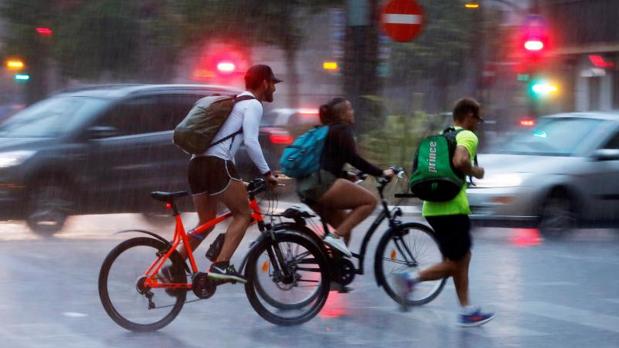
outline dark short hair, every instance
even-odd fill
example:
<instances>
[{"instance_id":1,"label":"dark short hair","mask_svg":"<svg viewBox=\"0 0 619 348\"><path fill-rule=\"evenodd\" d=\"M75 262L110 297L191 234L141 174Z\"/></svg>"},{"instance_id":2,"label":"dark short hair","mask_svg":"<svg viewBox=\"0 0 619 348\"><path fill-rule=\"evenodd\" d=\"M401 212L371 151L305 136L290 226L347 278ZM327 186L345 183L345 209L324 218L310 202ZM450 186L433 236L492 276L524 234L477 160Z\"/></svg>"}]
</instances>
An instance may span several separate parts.
<instances>
[{"instance_id":1,"label":"dark short hair","mask_svg":"<svg viewBox=\"0 0 619 348\"><path fill-rule=\"evenodd\" d=\"M341 97L336 97L331 99L328 103L321 105L319 109L319 115L321 123L325 125L331 125L339 123L338 110L337 106L344 102L348 99Z\"/></svg>"},{"instance_id":2,"label":"dark short hair","mask_svg":"<svg viewBox=\"0 0 619 348\"><path fill-rule=\"evenodd\" d=\"M480 105L475 99L469 98L463 98L458 100L455 105L453 111L453 119L456 121L460 121L464 119L469 113L473 113L473 115L479 117L480 111Z\"/></svg>"}]
</instances>

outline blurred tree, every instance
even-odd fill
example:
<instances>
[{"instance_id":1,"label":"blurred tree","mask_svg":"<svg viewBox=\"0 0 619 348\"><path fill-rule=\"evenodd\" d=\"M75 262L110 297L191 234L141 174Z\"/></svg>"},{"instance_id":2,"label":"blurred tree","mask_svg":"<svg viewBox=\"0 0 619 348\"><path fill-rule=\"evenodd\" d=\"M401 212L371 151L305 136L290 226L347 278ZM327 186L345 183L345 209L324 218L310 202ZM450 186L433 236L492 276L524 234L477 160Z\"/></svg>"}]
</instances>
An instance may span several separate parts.
<instances>
[{"instance_id":1,"label":"blurred tree","mask_svg":"<svg viewBox=\"0 0 619 348\"><path fill-rule=\"evenodd\" d=\"M73 1L71 6L64 9L62 25L59 26L57 43L54 48L63 76L78 78L116 80L136 79L141 81L164 82L173 76L175 59L181 46L179 24L180 20L172 11L174 2L149 0L137 2L120 0Z\"/></svg>"},{"instance_id":2,"label":"blurred tree","mask_svg":"<svg viewBox=\"0 0 619 348\"><path fill-rule=\"evenodd\" d=\"M173 76L175 60L181 46L181 18L173 11L175 1L147 0L138 2L118 0L85 1L81 0L5 0L0 9L0 14L4 17L7 24L6 46L11 54L23 57L27 62L31 79L28 83L26 91L27 102L33 102L47 95L47 82L49 62L54 60L59 68L61 78L70 78L90 80L114 80L167 81ZM38 36L34 28L44 25L53 29L52 37Z\"/></svg>"},{"instance_id":3,"label":"blurred tree","mask_svg":"<svg viewBox=\"0 0 619 348\"><path fill-rule=\"evenodd\" d=\"M278 46L283 49L287 67L287 81L291 89L289 105L296 105L298 78L296 67L297 53L302 43L306 15L339 4L340 0L265 0L260 2L249 0L144 0L140 1L106 0L91 1L79 0L5 0L0 13L7 20L9 36L6 41L13 53L24 57L32 68L32 80L29 86L33 89L34 101L45 95L45 63L52 58L57 62L62 77L93 80L113 80L168 81L173 75L176 61L183 48L213 38L224 39L234 37L236 41L243 41L250 47L261 43ZM54 31L53 45L37 36L34 28L42 24L52 27Z\"/></svg>"},{"instance_id":4,"label":"blurred tree","mask_svg":"<svg viewBox=\"0 0 619 348\"><path fill-rule=\"evenodd\" d=\"M185 34L188 42L198 42L215 37L226 38L234 37L236 41L242 40L249 48L258 44L265 44L279 46L284 52L287 70L287 77L286 84L290 91L288 103L291 107L298 106L298 89L299 77L296 65L298 52L304 40L303 33L307 23L308 15L318 12L328 7L338 6L343 0L265 0L259 1L247 0L211 1L197 0L181 0L179 5L186 24Z\"/></svg>"},{"instance_id":5,"label":"blurred tree","mask_svg":"<svg viewBox=\"0 0 619 348\"><path fill-rule=\"evenodd\" d=\"M44 26L53 28L57 17L55 12L50 7L51 0L5 0L0 6L0 13L5 19L6 30L3 36L5 47L2 58L9 56L19 56L25 61L26 67L25 73L29 73L30 79L25 86L25 103L31 103L44 97L47 93L47 77L49 62L49 46L54 37L45 37L38 35L36 28Z\"/></svg>"},{"instance_id":6,"label":"blurred tree","mask_svg":"<svg viewBox=\"0 0 619 348\"><path fill-rule=\"evenodd\" d=\"M450 105L449 94L449 86L456 83L463 78L467 65L477 65L475 47L479 47L479 31L475 23L475 14L465 10L460 6L455 5L452 0L419 0L425 11L425 24L422 32L417 39L409 43L396 43L392 44L390 83L405 86L410 86L412 82L422 82L429 81L433 84L433 88L436 92L439 108L446 108Z\"/></svg>"}]
</instances>

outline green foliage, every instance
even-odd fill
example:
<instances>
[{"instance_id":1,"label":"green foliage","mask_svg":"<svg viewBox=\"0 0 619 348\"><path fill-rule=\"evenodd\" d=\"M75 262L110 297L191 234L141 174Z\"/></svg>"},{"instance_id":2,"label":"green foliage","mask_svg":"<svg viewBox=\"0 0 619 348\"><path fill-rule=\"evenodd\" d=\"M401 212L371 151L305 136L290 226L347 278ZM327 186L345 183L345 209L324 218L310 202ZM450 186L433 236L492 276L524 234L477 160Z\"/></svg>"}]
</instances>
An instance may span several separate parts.
<instances>
[{"instance_id":1,"label":"green foliage","mask_svg":"<svg viewBox=\"0 0 619 348\"><path fill-rule=\"evenodd\" d=\"M410 168L416 148L421 138L428 134L427 127L429 121L426 113L422 112L415 112L414 114L402 115L391 115L387 116L383 127L366 133L360 139L359 145L362 152L370 161L384 167L391 165L398 165L410 170Z\"/></svg>"},{"instance_id":2,"label":"green foliage","mask_svg":"<svg viewBox=\"0 0 619 348\"><path fill-rule=\"evenodd\" d=\"M140 46L139 34L141 29L138 19L138 9L133 2L128 2L121 0L107 0L103 1L89 1L75 10L65 14L66 22L58 28L55 48L55 52L62 70L66 76L81 78L96 78L102 72L112 72L114 76L127 76L136 71L139 65L138 53L135 48Z\"/></svg>"},{"instance_id":3,"label":"green foliage","mask_svg":"<svg viewBox=\"0 0 619 348\"><path fill-rule=\"evenodd\" d=\"M453 0L421 0L420 3L423 7L425 12L425 23L422 34L415 40L409 43L393 45L392 58L391 64L394 76L403 81L421 78L430 73L436 78L447 76L454 79L460 78L476 38L475 18L477 14L473 11L467 11L455 4Z\"/></svg>"},{"instance_id":4,"label":"green foliage","mask_svg":"<svg viewBox=\"0 0 619 348\"><path fill-rule=\"evenodd\" d=\"M7 24L6 46L9 53L19 55L31 60L41 56L55 59L64 77L95 79L105 76L115 79L159 78L163 79L170 74L182 48L214 38L234 38L249 47L261 43L279 46L286 50L297 51L301 41L305 15L337 4L342 1L312 0L147 0L137 1L115 0L5 0L0 11ZM55 35L46 41L35 34L34 27L43 25L52 26Z\"/></svg>"}]
</instances>

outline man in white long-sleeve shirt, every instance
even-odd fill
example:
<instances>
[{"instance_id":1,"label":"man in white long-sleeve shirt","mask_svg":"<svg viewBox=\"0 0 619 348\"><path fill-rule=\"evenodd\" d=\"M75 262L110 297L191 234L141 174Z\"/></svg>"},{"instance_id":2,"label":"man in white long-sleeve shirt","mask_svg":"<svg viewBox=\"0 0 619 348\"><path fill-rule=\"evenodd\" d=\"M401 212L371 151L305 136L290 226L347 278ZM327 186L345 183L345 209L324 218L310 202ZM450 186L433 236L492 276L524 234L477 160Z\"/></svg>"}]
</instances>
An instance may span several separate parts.
<instances>
[{"instance_id":1,"label":"man in white long-sleeve shirt","mask_svg":"<svg viewBox=\"0 0 619 348\"><path fill-rule=\"evenodd\" d=\"M271 186L277 185L277 180L272 174L266 162L258 140L260 124L263 112L262 102L272 102L276 84L281 81L275 77L270 67L265 65L254 65L247 71L245 77L246 91L236 97L236 102L231 113L218 132L213 141L213 145L204 154L193 157L189 163L188 177L194 204L199 216L199 226L214 218L216 214L218 202L222 202L231 211L233 218L227 230L221 251L209 270L209 277L224 280L233 280L243 282L246 280L228 262L244 236L251 220L251 213L248 202L248 193L234 165L234 157L241 144L245 144L250 158ZM193 251L209 233L197 234L190 234L190 244ZM181 254L186 258L186 250L180 250ZM170 271L162 268L162 272ZM227 137L224 141L216 143Z\"/></svg>"}]
</instances>

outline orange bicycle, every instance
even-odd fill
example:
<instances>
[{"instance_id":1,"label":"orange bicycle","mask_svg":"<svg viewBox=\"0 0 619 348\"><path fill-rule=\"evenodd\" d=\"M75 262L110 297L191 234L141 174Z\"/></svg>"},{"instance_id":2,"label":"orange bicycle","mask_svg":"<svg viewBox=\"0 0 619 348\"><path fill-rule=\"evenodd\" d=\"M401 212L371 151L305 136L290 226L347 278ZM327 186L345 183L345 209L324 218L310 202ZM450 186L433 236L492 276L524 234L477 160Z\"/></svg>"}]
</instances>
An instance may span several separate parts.
<instances>
[{"instance_id":1,"label":"orange bicycle","mask_svg":"<svg viewBox=\"0 0 619 348\"><path fill-rule=\"evenodd\" d=\"M119 244L106 257L101 267L98 284L100 299L108 315L120 326L131 331L152 331L160 329L169 324L180 312L185 303L210 298L222 282L210 278L206 272L199 272L175 199L190 195L186 192L152 192L151 197L165 203L167 208L171 209L176 220L174 236L171 242L152 232L137 230L121 231L143 233L149 236L131 238ZM275 219L282 216L273 214L263 215L256 200L256 194L266 191L266 182L262 179L256 179L248 184L248 190L253 219L257 224L261 234L252 244L239 269L246 279L245 291L250 303L259 315L270 322L280 325L294 325L303 323L314 317L324 307L329 291L329 274L327 257L313 239L286 224L274 224ZM196 228L196 233L202 233L230 217L232 213L226 213ZM164 282L157 276L162 267L170 266L171 274L169 282ZM188 254L189 266L176 250L180 243L184 244ZM198 299L186 301L187 293L191 290ZM270 222L265 222L264 216L271 217Z\"/></svg>"}]
</instances>

